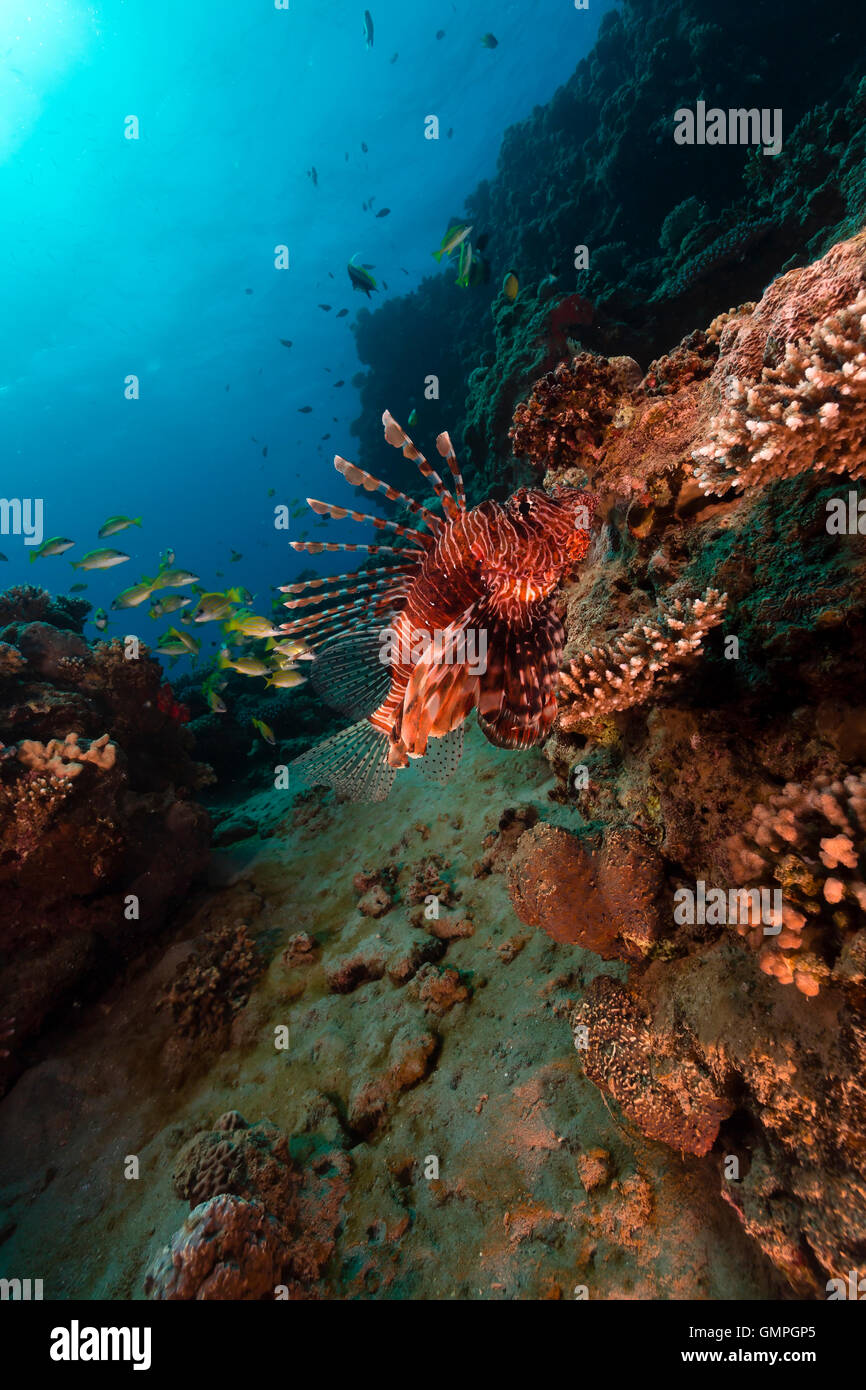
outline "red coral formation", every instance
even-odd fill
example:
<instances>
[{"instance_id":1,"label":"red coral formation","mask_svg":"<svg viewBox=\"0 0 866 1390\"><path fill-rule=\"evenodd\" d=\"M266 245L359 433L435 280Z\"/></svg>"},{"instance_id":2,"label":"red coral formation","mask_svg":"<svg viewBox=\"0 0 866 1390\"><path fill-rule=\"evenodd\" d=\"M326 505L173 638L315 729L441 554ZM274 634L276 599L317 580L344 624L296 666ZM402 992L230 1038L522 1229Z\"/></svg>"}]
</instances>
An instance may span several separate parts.
<instances>
[{"instance_id":1,"label":"red coral formation","mask_svg":"<svg viewBox=\"0 0 866 1390\"><path fill-rule=\"evenodd\" d=\"M660 859L636 832L624 829L610 834L599 856L590 852L582 842L565 830L542 823L522 835L508 870L509 894L518 917L528 925L543 929L555 942L576 944L607 959L621 958L639 960L645 956L659 935L659 897L662 885Z\"/></svg>"}]
</instances>

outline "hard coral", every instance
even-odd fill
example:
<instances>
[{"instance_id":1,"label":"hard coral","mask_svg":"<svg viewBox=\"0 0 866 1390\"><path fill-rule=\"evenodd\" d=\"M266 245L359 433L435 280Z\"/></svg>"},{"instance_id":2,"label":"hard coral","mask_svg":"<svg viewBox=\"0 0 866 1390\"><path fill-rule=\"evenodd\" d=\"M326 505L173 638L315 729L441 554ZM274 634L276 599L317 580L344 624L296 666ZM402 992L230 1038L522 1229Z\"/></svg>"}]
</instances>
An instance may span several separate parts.
<instances>
[{"instance_id":1,"label":"hard coral","mask_svg":"<svg viewBox=\"0 0 866 1390\"><path fill-rule=\"evenodd\" d=\"M682 1152L702 1156L711 1149L723 1120L731 1114L733 1107L695 1057L684 1048L681 1040L653 1030L650 1017L641 1000L626 986L604 975L594 980L581 1004L572 1012L574 1041L587 1078L613 1097L646 1137L661 1141Z\"/></svg>"},{"instance_id":2,"label":"hard coral","mask_svg":"<svg viewBox=\"0 0 866 1390\"><path fill-rule=\"evenodd\" d=\"M722 495L732 487L745 488L765 485L773 480L815 470L844 473L855 479L866 476L866 457L862 445L866 427L866 292L849 306L817 323L808 338L786 346L783 362L777 367L765 367L757 385L745 384L735 377L729 382L727 405L710 423L710 442L694 451L696 477L704 491Z\"/></svg>"},{"instance_id":3,"label":"hard coral","mask_svg":"<svg viewBox=\"0 0 866 1390\"><path fill-rule=\"evenodd\" d=\"M728 848L733 871L744 883L767 886L771 880L782 887L783 899L781 932L767 936L761 924L740 923L736 929L759 954L761 969L784 984L794 983L802 993L813 997L828 980L866 984L866 773L853 772L842 779L820 774L811 785L790 783L767 804L756 806L744 830L729 841Z\"/></svg>"},{"instance_id":4,"label":"hard coral","mask_svg":"<svg viewBox=\"0 0 866 1390\"><path fill-rule=\"evenodd\" d=\"M218 1039L223 1036L234 1014L246 1004L253 983L264 967L246 925L236 927L225 925L211 935L194 958L183 965L163 996L161 1004L170 1009L177 1034L191 1040L205 1038Z\"/></svg>"},{"instance_id":5,"label":"hard coral","mask_svg":"<svg viewBox=\"0 0 866 1390\"><path fill-rule=\"evenodd\" d=\"M260 1301L274 1297L286 1256L277 1221L257 1202L250 1202L229 1194L220 1194L197 1206L186 1219L168 1247L152 1262L145 1279L145 1293L153 1300L209 1300Z\"/></svg>"},{"instance_id":6,"label":"hard coral","mask_svg":"<svg viewBox=\"0 0 866 1390\"><path fill-rule=\"evenodd\" d=\"M88 762L104 772L115 767L118 750L117 744L111 742L107 733L85 747L80 744L78 734L70 731L63 740L53 739L46 745L34 740L23 740L18 746L18 760L29 770L47 774L56 779L70 779L78 776Z\"/></svg>"},{"instance_id":7,"label":"hard coral","mask_svg":"<svg viewBox=\"0 0 866 1390\"><path fill-rule=\"evenodd\" d=\"M561 467L578 464L588 468L593 464L605 433L614 416L618 399L622 392L621 376L611 362L586 351L575 356L570 363L562 362L544 377L534 383L529 399L517 406L509 434L515 455L530 458L541 470L554 463Z\"/></svg>"},{"instance_id":8,"label":"hard coral","mask_svg":"<svg viewBox=\"0 0 866 1390\"><path fill-rule=\"evenodd\" d=\"M561 669L559 679L559 727L566 731L577 729L587 720L638 705L657 694L661 686L680 679L684 665L701 650L706 633L723 620L727 596L709 588L701 599L675 599L668 608L660 607L649 621L640 620L609 643L582 653Z\"/></svg>"}]
</instances>

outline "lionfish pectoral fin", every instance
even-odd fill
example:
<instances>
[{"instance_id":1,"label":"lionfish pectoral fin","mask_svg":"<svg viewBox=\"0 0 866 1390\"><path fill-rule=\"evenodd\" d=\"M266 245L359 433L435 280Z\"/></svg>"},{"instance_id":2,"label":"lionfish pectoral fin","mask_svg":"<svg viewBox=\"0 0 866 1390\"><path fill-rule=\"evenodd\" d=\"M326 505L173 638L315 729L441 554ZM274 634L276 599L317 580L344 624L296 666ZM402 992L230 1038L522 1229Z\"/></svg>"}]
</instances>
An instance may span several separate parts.
<instances>
[{"instance_id":1,"label":"lionfish pectoral fin","mask_svg":"<svg viewBox=\"0 0 866 1390\"><path fill-rule=\"evenodd\" d=\"M396 772L388 760L388 737L366 720L361 720L327 739L289 765L308 786L327 785L350 800L358 802L380 802L388 798Z\"/></svg>"},{"instance_id":2,"label":"lionfish pectoral fin","mask_svg":"<svg viewBox=\"0 0 866 1390\"><path fill-rule=\"evenodd\" d=\"M391 668L379 659L382 648L382 634L388 630L388 619L383 617L373 623L353 628L334 637L321 647L312 666L311 683L323 700L334 709L358 719L369 717L383 702L389 691L391 680Z\"/></svg>"},{"instance_id":3,"label":"lionfish pectoral fin","mask_svg":"<svg viewBox=\"0 0 866 1390\"><path fill-rule=\"evenodd\" d=\"M564 643L564 633L560 621L552 611L547 611L531 626L513 630L492 620L488 624L488 646L486 671L481 675L477 714L478 724L487 740L496 747L524 748L539 744L551 733L556 715L556 689L559 661Z\"/></svg>"},{"instance_id":4,"label":"lionfish pectoral fin","mask_svg":"<svg viewBox=\"0 0 866 1390\"><path fill-rule=\"evenodd\" d=\"M409 752L422 755L428 750L428 739L440 739L460 727L477 702L479 685L479 677L470 673L465 664L433 664L422 658L415 666L405 694L400 727L401 738Z\"/></svg>"},{"instance_id":5,"label":"lionfish pectoral fin","mask_svg":"<svg viewBox=\"0 0 866 1390\"><path fill-rule=\"evenodd\" d=\"M433 736L428 741L426 753L418 763L418 769L425 779L444 786L456 771L462 757L464 741L465 721L440 737Z\"/></svg>"}]
</instances>

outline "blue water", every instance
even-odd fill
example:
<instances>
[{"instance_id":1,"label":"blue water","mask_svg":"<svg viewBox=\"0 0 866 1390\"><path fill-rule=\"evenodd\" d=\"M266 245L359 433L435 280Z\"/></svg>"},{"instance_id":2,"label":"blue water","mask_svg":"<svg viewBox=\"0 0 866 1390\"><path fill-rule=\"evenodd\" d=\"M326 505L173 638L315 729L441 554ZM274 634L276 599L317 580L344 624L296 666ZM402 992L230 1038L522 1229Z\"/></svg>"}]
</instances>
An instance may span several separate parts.
<instances>
[{"instance_id":1,"label":"blue water","mask_svg":"<svg viewBox=\"0 0 866 1390\"><path fill-rule=\"evenodd\" d=\"M0 586L33 581L61 593L80 580L94 608L157 567L159 553L169 545L209 590L241 582L257 595L256 611L267 612L270 590L310 565L332 572L355 567L355 556L298 557L273 525L273 506L310 494L345 503L355 495L332 470L334 452L352 457L351 421L358 415L352 316L369 301L351 289L345 265L355 252L389 288L369 300L370 308L437 271L430 254L478 181L494 174L503 131L550 97L591 47L609 0L592 0L588 13L563 0L372 0L373 49L365 47L362 5L353 0L291 0L288 12L265 0L2 0L0 7L0 228L3 337L0 346L0 496L45 499L45 537L61 534L77 541L68 555L31 562L21 537L0 534ZM131 561L105 573L73 572L68 562L103 543L129 552ZM108 636L137 630L149 639L178 618L151 623L143 608L111 615ZM316 529L305 519L292 522L292 538L370 539L343 522ZM143 517L143 526L100 543L95 531L114 512ZM423 139L423 119L433 113L442 123L439 142ZM124 379L134 373L140 380L140 399L124 399ZM289 246L290 270L274 270L274 247ZM133 114L141 124L138 141L124 138L124 121ZM480 43L488 30L500 41L492 51ZM230 546L245 558L229 564Z\"/></svg>"}]
</instances>

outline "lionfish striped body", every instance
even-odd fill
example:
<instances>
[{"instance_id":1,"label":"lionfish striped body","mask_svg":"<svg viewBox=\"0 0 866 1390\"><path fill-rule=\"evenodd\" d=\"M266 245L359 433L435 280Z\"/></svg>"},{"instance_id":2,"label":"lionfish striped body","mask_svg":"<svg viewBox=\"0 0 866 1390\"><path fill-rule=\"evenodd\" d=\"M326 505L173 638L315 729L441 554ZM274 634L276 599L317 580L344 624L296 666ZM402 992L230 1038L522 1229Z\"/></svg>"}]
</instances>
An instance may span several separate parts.
<instances>
[{"instance_id":1,"label":"lionfish striped body","mask_svg":"<svg viewBox=\"0 0 866 1390\"><path fill-rule=\"evenodd\" d=\"M388 411L383 416L386 440L416 462L442 503L443 517L339 457L334 465L348 481L405 503L427 528L426 532L313 499L307 503L320 514L361 520L391 531L405 543L400 547L294 542L294 549L318 552L327 549L364 550L387 559L384 567L284 587L286 593L317 591L287 602L286 608L317 607L314 613L283 625L284 633L304 640L314 650L313 683L329 703L360 720L293 763L309 783L326 782L356 799L381 800L388 795L396 769L417 758L435 781L446 781L460 757L464 720L474 707L484 735L497 746L521 749L541 742L551 730L556 712L556 683L565 634L550 601L555 588L586 554L594 500L587 494L563 488L552 495L522 487L503 505L489 500L469 510L449 435L439 435L436 448L449 465L455 483L453 496Z\"/></svg>"}]
</instances>

